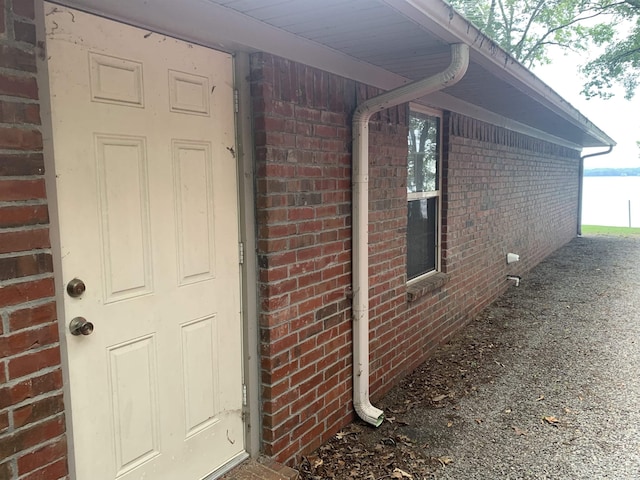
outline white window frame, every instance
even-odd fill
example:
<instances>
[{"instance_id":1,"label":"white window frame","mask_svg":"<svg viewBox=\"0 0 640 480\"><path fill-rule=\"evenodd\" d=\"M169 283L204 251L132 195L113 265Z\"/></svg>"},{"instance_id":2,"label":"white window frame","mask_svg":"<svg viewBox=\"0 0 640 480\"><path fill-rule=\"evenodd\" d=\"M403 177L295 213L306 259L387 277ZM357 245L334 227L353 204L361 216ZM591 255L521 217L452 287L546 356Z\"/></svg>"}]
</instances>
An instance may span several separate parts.
<instances>
[{"instance_id":1,"label":"white window frame","mask_svg":"<svg viewBox=\"0 0 640 480\"><path fill-rule=\"evenodd\" d=\"M427 272L407 281L407 285L411 285L431 276L441 272L442 214L442 182L443 164L442 157L443 151L442 147L443 143L442 129L443 115L442 111L433 109L422 105L411 103L409 108L411 116L412 112L439 118L438 158L437 173L438 171L437 182L437 190L428 192L407 192L407 210L409 201L438 197L437 205L436 236L435 267L432 271Z\"/></svg>"}]
</instances>

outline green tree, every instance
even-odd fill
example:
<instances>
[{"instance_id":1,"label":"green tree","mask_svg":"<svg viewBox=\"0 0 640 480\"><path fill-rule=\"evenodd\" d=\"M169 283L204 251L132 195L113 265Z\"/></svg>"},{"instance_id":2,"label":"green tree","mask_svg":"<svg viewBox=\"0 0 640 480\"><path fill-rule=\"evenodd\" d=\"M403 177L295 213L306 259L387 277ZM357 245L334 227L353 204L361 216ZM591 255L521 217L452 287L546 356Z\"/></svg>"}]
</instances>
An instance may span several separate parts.
<instances>
[{"instance_id":1,"label":"green tree","mask_svg":"<svg viewBox=\"0 0 640 480\"><path fill-rule=\"evenodd\" d=\"M504 49L529 68L538 64L549 63L548 51L551 46L583 53L593 47L602 47L605 51L582 68L588 79L583 91L586 96L610 96L614 82L624 86L627 99L632 96L637 85L637 79L640 74L640 0L449 0L453 7L459 10L485 33L492 38ZM620 25L630 28L628 35L619 36Z\"/></svg>"}]
</instances>

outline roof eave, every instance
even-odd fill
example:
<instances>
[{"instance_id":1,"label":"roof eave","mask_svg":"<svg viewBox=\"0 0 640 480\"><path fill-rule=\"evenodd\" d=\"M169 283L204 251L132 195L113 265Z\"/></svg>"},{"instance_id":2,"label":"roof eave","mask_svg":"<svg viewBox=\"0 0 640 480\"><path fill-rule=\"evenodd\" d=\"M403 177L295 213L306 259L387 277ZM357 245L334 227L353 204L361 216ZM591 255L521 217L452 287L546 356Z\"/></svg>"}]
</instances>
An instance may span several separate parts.
<instances>
[{"instance_id":1,"label":"roof eave","mask_svg":"<svg viewBox=\"0 0 640 480\"><path fill-rule=\"evenodd\" d=\"M485 68L497 77L506 81L541 104L560 113L563 118L584 131L594 141L585 146L603 146L616 145L615 141L583 115L574 107L550 87L482 32L471 22L459 14L449 5L443 1L435 2L431 0L379 0L418 23L446 43L464 42L470 46L472 60Z\"/></svg>"}]
</instances>

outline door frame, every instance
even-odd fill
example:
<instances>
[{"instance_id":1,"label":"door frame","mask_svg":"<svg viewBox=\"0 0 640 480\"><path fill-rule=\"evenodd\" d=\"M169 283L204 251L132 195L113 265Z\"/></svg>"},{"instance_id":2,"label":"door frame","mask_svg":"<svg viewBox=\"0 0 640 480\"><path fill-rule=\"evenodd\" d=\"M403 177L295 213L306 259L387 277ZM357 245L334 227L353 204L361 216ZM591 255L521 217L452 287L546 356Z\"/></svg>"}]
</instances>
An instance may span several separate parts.
<instances>
[{"instance_id":1,"label":"door frame","mask_svg":"<svg viewBox=\"0 0 640 480\"><path fill-rule=\"evenodd\" d=\"M233 74L237 99L234 122L237 153L237 195L239 222L239 240L244 247L244 260L240 266L242 335L242 357L243 383L246 394L244 411L245 450L250 457L256 457L261 451L261 433L258 322L257 295L257 268L254 200L254 158L249 71L249 54L242 52L226 51L233 56ZM64 308L64 296L65 288L62 276L62 255L60 239L59 209L55 176L55 159L53 153L53 131L51 118L49 74L47 64L46 41L44 11L44 0L35 0L35 15L37 38L37 79L40 100L46 187L50 221L50 237L55 287L55 296L59 327L62 370L64 382L63 391L67 441L67 454L70 478L75 478L75 449L71 425L73 414L69 386L69 371L66 340L67 323ZM148 26L94 12L87 12L121 23L125 23L148 30ZM176 30L160 33L186 42L195 43ZM227 465L212 474L212 478L222 475L235 465ZM73 2L62 0L48 0L55 3L77 9ZM216 45L200 45L213 50L222 51Z\"/></svg>"}]
</instances>

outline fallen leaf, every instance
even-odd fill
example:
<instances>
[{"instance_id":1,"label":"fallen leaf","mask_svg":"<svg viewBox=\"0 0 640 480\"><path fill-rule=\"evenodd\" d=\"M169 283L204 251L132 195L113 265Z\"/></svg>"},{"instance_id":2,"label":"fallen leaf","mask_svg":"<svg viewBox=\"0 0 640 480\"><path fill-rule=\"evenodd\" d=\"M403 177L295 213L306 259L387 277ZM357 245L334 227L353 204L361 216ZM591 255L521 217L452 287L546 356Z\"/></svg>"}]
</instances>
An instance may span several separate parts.
<instances>
[{"instance_id":1,"label":"fallen leaf","mask_svg":"<svg viewBox=\"0 0 640 480\"><path fill-rule=\"evenodd\" d=\"M445 456L442 456L437 458L437 460L441 463L443 467L453 462L453 460L451 457Z\"/></svg>"},{"instance_id":2,"label":"fallen leaf","mask_svg":"<svg viewBox=\"0 0 640 480\"><path fill-rule=\"evenodd\" d=\"M526 432L522 430L515 426L512 426L512 427L514 430L515 434L521 436L525 436L526 434Z\"/></svg>"},{"instance_id":3,"label":"fallen leaf","mask_svg":"<svg viewBox=\"0 0 640 480\"><path fill-rule=\"evenodd\" d=\"M479 418L476 418L475 420L477 424L479 424L483 423L483 420Z\"/></svg>"},{"instance_id":4,"label":"fallen leaf","mask_svg":"<svg viewBox=\"0 0 640 480\"><path fill-rule=\"evenodd\" d=\"M557 425L561 422L555 417L553 416L547 416L542 419L549 424L558 426Z\"/></svg>"},{"instance_id":5,"label":"fallen leaf","mask_svg":"<svg viewBox=\"0 0 640 480\"><path fill-rule=\"evenodd\" d=\"M569 408L565 407L564 409L565 413L569 414L574 412Z\"/></svg>"},{"instance_id":6,"label":"fallen leaf","mask_svg":"<svg viewBox=\"0 0 640 480\"><path fill-rule=\"evenodd\" d=\"M307 459L309 462L310 466L314 469L318 468L319 467L324 463L322 459L318 456L316 455L312 455L307 457Z\"/></svg>"},{"instance_id":7,"label":"fallen leaf","mask_svg":"<svg viewBox=\"0 0 640 480\"><path fill-rule=\"evenodd\" d=\"M408 478L412 480L413 476L405 471L402 470L398 468L395 468L391 476L391 478Z\"/></svg>"},{"instance_id":8,"label":"fallen leaf","mask_svg":"<svg viewBox=\"0 0 640 480\"><path fill-rule=\"evenodd\" d=\"M450 420L447 424L447 428L448 426L449 428L453 426L453 422L451 421Z\"/></svg>"},{"instance_id":9,"label":"fallen leaf","mask_svg":"<svg viewBox=\"0 0 640 480\"><path fill-rule=\"evenodd\" d=\"M433 403L434 402L438 402L441 401L447 397L447 395L442 394L444 395L439 395L435 397L432 398Z\"/></svg>"},{"instance_id":10,"label":"fallen leaf","mask_svg":"<svg viewBox=\"0 0 640 480\"><path fill-rule=\"evenodd\" d=\"M536 400L536 401L540 401L544 400L545 396L544 398L544 395L540 395Z\"/></svg>"}]
</instances>

